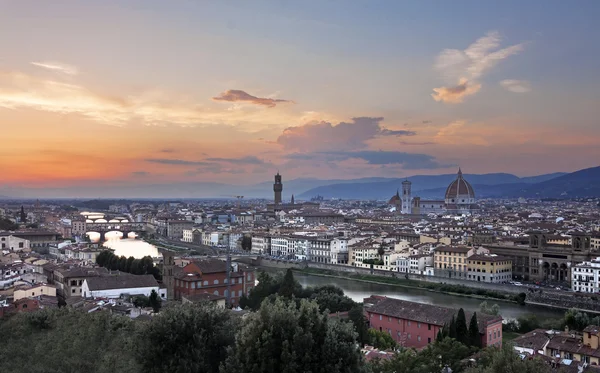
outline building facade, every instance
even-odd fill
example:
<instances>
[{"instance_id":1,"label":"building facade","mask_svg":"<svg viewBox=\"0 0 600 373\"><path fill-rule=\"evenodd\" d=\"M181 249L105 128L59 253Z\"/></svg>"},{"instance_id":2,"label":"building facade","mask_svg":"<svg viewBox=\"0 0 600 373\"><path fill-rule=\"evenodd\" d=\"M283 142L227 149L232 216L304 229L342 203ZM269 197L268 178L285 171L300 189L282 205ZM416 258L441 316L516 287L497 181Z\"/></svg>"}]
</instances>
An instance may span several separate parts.
<instances>
[{"instance_id":1,"label":"building facade","mask_svg":"<svg viewBox=\"0 0 600 373\"><path fill-rule=\"evenodd\" d=\"M484 254L477 254L467 257L467 279L480 282L499 283L509 282L512 278L512 262L509 258L495 255L495 254L488 255Z\"/></svg>"}]
</instances>

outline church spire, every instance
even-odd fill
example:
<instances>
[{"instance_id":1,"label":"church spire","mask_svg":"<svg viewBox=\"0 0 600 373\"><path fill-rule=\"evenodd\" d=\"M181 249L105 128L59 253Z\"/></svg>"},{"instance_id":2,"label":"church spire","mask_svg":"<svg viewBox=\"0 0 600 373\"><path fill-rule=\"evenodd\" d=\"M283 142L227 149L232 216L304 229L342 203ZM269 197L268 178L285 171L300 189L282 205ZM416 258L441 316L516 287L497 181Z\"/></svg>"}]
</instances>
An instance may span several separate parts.
<instances>
[{"instance_id":1,"label":"church spire","mask_svg":"<svg viewBox=\"0 0 600 373\"><path fill-rule=\"evenodd\" d=\"M460 177L462 177L463 174L460 167L459 166L458 175Z\"/></svg>"}]
</instances>

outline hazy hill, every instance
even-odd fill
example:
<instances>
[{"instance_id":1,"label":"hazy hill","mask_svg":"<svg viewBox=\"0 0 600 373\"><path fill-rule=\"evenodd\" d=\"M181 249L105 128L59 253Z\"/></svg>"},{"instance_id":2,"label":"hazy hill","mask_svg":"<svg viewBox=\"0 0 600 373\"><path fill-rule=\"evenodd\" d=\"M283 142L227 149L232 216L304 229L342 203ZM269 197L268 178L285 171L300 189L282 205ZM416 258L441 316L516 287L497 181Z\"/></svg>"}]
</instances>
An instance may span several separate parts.
<instances>
[{"instance_id":1,"label":"hazy hill","mask_svg":"<svg viewBox=\"0 0 600 373\"><path fill-rule=\"evenodd\" d=\"M503 196L510 197L543 198L561 198L584 197L600 197L600 167L594 167L581 170L541 182L529 185L524 185L507 191Z\"/></svg>"}]
</instances>

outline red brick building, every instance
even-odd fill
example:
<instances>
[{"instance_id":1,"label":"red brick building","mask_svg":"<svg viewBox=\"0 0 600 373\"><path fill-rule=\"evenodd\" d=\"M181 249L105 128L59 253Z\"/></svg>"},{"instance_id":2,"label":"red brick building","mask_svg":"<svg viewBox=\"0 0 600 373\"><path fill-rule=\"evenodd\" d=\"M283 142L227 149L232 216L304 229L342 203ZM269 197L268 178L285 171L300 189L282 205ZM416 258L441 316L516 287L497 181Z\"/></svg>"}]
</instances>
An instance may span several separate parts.
<instances>
[{"instance_id":1,"label":"red brick building","mask_svg":"<svg viewBox=\"0 0 600 373\"><path fill-rule=\"evenodd\" d=\"M369 321L370 327L388 333L403 347L423 348L434 341L439 331L445 324L449 324L453 316L457 314L458 310L444 307L407 301L379 296L372 296L363 300L365 314ZM502 342L502 317L477 313L477 318L482 346L500 346ZM473 313L465 311L467 326Z\"/></svg>"},{"instance_id":2,"label":"red brick building","mask_svg":"<svg viewBox=\"0 0 600 373\"><path fill-rule=\"evenodd\" d=\"M226 262L218 259L203 259L199 260L194 260L182 268L182 271L174 276L174 298L180 301L182 296L200 295L206 293L212 294L218 296L227 296L227 283ZM233 263L230 275L231 282L230 286L231 294L231 301L233 305L237 305L242 294L248 295L250 290L255 286L255 269L245 266L241 264Z\"/></svg>"}]
</instances>

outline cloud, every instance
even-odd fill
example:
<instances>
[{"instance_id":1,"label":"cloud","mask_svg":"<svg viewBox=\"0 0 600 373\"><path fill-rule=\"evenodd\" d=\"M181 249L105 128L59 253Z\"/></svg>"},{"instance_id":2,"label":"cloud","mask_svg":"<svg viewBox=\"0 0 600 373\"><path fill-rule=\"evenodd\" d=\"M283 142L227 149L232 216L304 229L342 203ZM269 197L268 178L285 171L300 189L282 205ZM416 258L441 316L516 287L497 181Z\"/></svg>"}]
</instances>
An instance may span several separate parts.
<instances>
[{"instance_id":1,"label":"cloud","mask_svg":"<svg viewBox=\"0 0 600 373\"><path fill-rule=\"evenodd\" d=\"M365 150L361 151L337 151L310 153L294 153L287 156L290 159L310 161L322 160L329 161L344 161L350 159L360 159L371 165L402 165L402 169L436 169L452 167L455 165L447 164L442 164L437 161L435 157L426 154L410 153L395 151L376 151Z\"/></svg>"},{"instance_id":2,"label":"cloud","mask_svg":"<svg viewBox=\"0 0 600 373\"><path fill-rule=\"evenodd\" d=\"M234 126L245 132L254 132L275 127L280 128L284 122L292 125L305 123L302 116L287 110L258 110L246 107L240 110L230 111L201 105L195 97L180 96L171 92L154 91L142 92L125 96L112 96L97 92L72 81L64 82L59 79L62 74L53 79L49 79L19 72L0 70L0 108L37 110L54 113L79 115L102 124L124 126L133 123L139 123L150 126L165 126L169 125L183 127Z\"/></svg>"},{"instance_id":3,"label":"cloud","mask_svg":"<svg viewBox=\"0 0 600 373\"><path fill-rule=\"evenodd\" d=\"M486 146L490 144L484 137L474 134L473 131L466 128L467 122L463 120L456 120L439 129L435 137L434 138L436 142L440 144L465 145L473 145Z\"/></svg>"},{"instance_id":4,"label":"cloud","mask_svg":"<svg viewBox=\"0 0 600 373\"><path fill-rule=\"evenodd\" d=\"M150 175L150 173L146 171L135 171L130 173L132 174L130 175L134 176L141 177Z\"/></svg>"},{"instance_id":5,"label":"cloud","mask_svg":"<svg viewBox=\"0 0 600 373\"><path fill-rule=\"evenodd\" d=\"M500 85L507 90L511 92L520 93L524 93L529 92L531 91L531 87L528 81L515 80L507 79L509 80L504 80L500 82Z\"/></svg>"},{"instance_id":6,"label":"cloud","mask_svg":"<svg viewBox=\"0 0 600 373\"><path fill-rule=\"evenodd\" d=\"M264 98L257 97L249 94L244 91L240 90L229 90L222 93L218 96L211 98L216 101L235 102L245 102L250 103L256 105L260 105L270 107L275 107L279 103L294 103L293 101L289 100L280 99Z\"/></svg>"},{"instance_id":7,"label":"cloud","mask_svg":"<svg viewBox=\"0 0 600 373\"><path fill-rule=\"evenodd\" d=\"M493 31L480 38L464 50L452 49L445 49L438 55L434 67L450 82L459 82L457 86L448 88L446 87L434 88L434 94L431 95L436 101L440 101L452 103L460 103L467 96L476 93L482 86L476 82L487 72L497 65L500 61L518 53L524 49L524 43L522 43L499 49L501 40L500 36L498 32ZM467 89L471 86L471 90Z\"/></svg>"},{"instance_id":8,"label":"cloud","mask_svg":"<svg viewBox=\"0 0 600 373\"><path fill-rule=\"evenodd\" d=\"M435 101L441 102L454 103L459 103L463 102L464 98L468 96L472 95L476 93L480 90L481 86L480 84L469 85L467 81L462 79L457 86L451 87L442 87L433 89L434 93L431 94Z\"/></svg>"},{"instance_id":9,"label":"cloud","mask_svg":"<svg viewBox=\"0 0 600 373\"><path fill-rule=\"evenodd\" d=\"M169 148L164 148L159 150L160 153L166 153L170 154L171 153L175 153L176 151L175 149Z\"/></svg>"},{"instance_id":10,"label":"cloud","mask_svg":"<svg viewBox=\"0 0 600 373\"><path fill-rule=\"evenodd\" d=\"M213 163L202 161L193 161L177 159L154 158L144 159L145 162L152 163L167 165L184 166L203 166L210 165Z\"/></svg>"},{"instance_id":11,"label":"cloud","mask_svg":"<svg viewBox=\"0 0 600 373\"><path fill-rule=\"evenodd\" d=\"M433 122L430 120L424 120L423 119L422 124L429 124Z\"/></svg>"},{"instance_id":12,"label":"cloud","mask_svg":"<svg viewBox=\"0 0 600 373\"><path fill-rule=\"evenodd\" d=\"M78 75L78 70L76 67L56 62L31 62L32 65L53 71L63 73L69 75Z\"/></svg>"},{"instance_id":13,"label":"cloud","mask_svg":"<svg viewBox=\"0 0 600 373\"><path fill-rule=\"evenodd\" d=\"M258 165L263 165L268 164L268 163L254 156L245 156L247 157L235 158L209 158L205 159L208 161L215 162L223 162L235 164Z\"/></svg>"},{"instance_id":14,"label":"cloud","mask_svg":"<svg viewBox=\"0 0 600 373\"><path fill-rule=\"evenodd\" d=\"M367 141L382 136L411 136L416 134L412 131L396 130L387 129L381 126L382 117L353 117L351 122L341 122L335 125L329 122L311 122L301 126L287 128L283 132L277 139L277 143L284 147L287 151L299 151L303 152L318 151L333 151L359 149L367 146Z\"/></svg>"}]
</instances>

